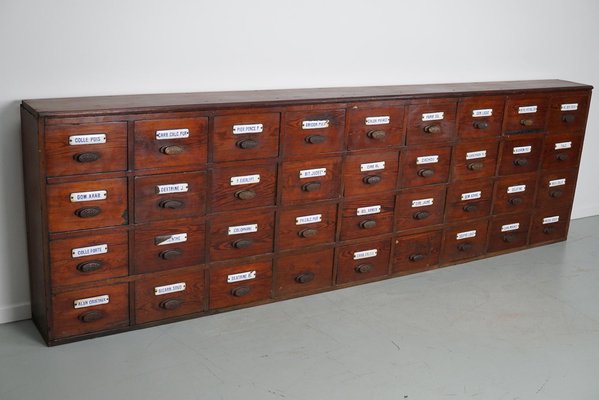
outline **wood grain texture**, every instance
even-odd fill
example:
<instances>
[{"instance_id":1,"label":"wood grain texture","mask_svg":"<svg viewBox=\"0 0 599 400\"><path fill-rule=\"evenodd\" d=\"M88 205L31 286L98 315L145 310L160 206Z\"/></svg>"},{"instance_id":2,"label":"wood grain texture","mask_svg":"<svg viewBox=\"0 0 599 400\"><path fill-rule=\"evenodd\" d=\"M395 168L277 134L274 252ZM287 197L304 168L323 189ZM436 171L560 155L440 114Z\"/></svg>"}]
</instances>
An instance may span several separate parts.
<instances>
[{"instance_id":1,"label":"wood grain texture","mask_svg":"<svg viewBox=\"0 0 599 400\"><path fill-rule=\"evenodd\" d=\"M394 190L397 186L398 166L398 161L399 151L391 152L371 152L367 154L359 154L348 155L344 162L343 174L344 194L345 197L364 195L385 192ZM384 163L382 169L379 167Z\"/></svg>"},{"instance_id":2,"label":"wood grain texture","mask_svg":"<svg viewBox=\"0 0 599 400\"><path fill-rule=\"evenodd\" d=\"M334 249L330 248L307 253L288 254L279 257L277 261L274 285L276 296L284 297L331 287L333 282L333 265Z\"/></svg>"},{"instance_id":3,"label":"wood grain texture","mask_svg":"<svg viewBox=\"0 0 599 400\"><path fill-rule=\"evenodd\" d=\"M336 249L336 255L338 262L337 276L336 279L337 284L345 284L365 280L375 279L387 275L389 271L390 252L391 244L389 239L376 241L368 241L350 245L341 246ZM367 250L377 250L376 256L359 259L355 259L357 252L369 251Z\"/></svg>"},{"instance_id":4,"label":"wood grain texture","mask_svg":"<svg viewBox=\"0 0 599 400\"><path fill-rule=\"evenodd\" d=\"M423 271L431 269L435 267L439 264L439 256L441 245L442 233L441 229L422 233L397 237L395 240L392 269L392 273L397 274L405 274Z\"/></svg>"},{"instance_id":5,"label":"wood grain texture","mask_svg":"<svg viewBox=\"0 0 599 400\"><path fill-rule=\"evenodd\" d=\"M340 240L346 240L364 238L393 232L393 224L394 198L393 194L386 193L375 196L366 196L350 198L345 201L341 211L341 221ZM380 212L376 213L359 215L358 210L380 206Z\"/></svg>"}]
</instances>

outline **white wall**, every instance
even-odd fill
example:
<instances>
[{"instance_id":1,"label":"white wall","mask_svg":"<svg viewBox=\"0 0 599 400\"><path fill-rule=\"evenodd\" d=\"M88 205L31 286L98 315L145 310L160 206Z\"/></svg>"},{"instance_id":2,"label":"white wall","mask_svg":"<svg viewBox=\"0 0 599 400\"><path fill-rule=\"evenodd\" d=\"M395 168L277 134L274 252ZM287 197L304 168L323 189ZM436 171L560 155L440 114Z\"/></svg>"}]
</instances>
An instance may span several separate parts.
<instances>
[{"instance_id":1,"label":"white wall","mask_svg":"<svg viewBox=\"0 0 599 400\"><path fill-rule=\"evenodd\" d=\"M29 317L27 273L19 129L19 100L29 98L167 92L344 86L561 78L599 86L599 3L595 0L507 0L488 2L477 0L362 0L304 0L298 1L264 0L70 0L0 0L0 323ZM595 132L599 126L599 106L592 106L573 217L599 214L599 187L592 178L599 167L599 136Z\"/></svg>"}]
</instances>

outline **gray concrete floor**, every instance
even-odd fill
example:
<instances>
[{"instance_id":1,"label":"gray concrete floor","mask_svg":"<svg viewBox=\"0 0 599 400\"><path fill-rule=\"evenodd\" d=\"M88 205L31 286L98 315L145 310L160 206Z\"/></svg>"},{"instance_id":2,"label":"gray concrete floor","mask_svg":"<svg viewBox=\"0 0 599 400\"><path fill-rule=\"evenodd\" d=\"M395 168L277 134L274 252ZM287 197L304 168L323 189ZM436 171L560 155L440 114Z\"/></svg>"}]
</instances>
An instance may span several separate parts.
<instances>
[{"instance_id":1,"label":"gray concrete floor","mask_svg":"<svg viewBox=\"0 0 599 400\"><path fill-rule=\"evenodd\" d=\"M568 242L372 284L208 317L46 349L30 321L0 325L0 400L143 399L311 399L494 399L509 400L522 399L599 400L599 216L573 221Z\"/></svg>"}]
</instances>

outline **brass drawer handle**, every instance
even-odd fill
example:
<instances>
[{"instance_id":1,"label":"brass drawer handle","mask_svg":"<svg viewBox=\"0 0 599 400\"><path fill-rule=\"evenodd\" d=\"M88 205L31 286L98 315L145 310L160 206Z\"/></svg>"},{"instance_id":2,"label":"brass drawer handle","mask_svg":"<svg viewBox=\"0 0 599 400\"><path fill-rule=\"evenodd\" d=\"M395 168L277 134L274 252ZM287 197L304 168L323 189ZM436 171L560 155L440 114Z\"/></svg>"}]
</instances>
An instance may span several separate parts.
<instances>
[{"instance_id":1,"label":"brass drawer handle","mask_svg":"<svg viewBox=\"0 0 599 400\"><path fill-rule=\"evenodd\" d=\"M546 227L543 229L543 233L546 234L550 234L555 232L555 228L553 227Z\"/></svg>"},{"instance_id":2,"label":"brass drawer handle","mask_svg":"<svg viewBox=\"0 0 599 400\"><path fill-rule=\"evenodd\" d=\"M519 205L523 203L523 198L519 197L513 197L508 200L508 202L509 204L514 205Z\"/></svg>"},{"instance_id":3,"label":"brass drawer handle","mask_svg":"<svg viewBox=\"0 0 599 400\"><path fill-rule=\"evenodd\" d=\"M319 182L309 182L302 185L301 190L307 192L311 192L315 191L320 190L321 186L321 183Z\"/></svg>"},{"instance_id":4,"label":"brass drawer handle","mask_svg":"<svg viewBox=\"0 0 599 400\"><path fill-rule=\"evenodd\" d=\"M236 146L241 149L253 149L257 147L258 145L258 141L251 139L245 139L236 142Z\"/></svg>"},{"instance_id":5,"label":"brass drawer handle","mask_svg":"<svg viewBox=\"0 0 599 400\"><path fill-rule=\"evenodd\" d=\"M101 209L100 207L85 207L77 209L74 213L74 214L80 218L90 218L95 217L100 214L102 210Z\"/></svg>"},{"instance_id":6,"label":"brass drawer handle","mask_svg":"<svg viewBox=\"0 0 599 400\"><path fill-rule=\"evenodd\" d=\"M556 161L557 160L560 161L564 161L568 160L569 157L567 153L560 153L555 156Z\"/></svg>"},{"instance_id":7,"label":"brass drawer handle","mask_svg":"<svg viewBox=\"0 0 599 400\"><path fill-rule=\"evenodd\" d=\"M305 137L305 141L309 144L320 144L326 141L326 137L322 135L310 135Z\"/></svg>"},{"instance_id":8,"label":"brass drawer handle","mask_svg":"<svg viewBox=\"0 0 599 400\"><path fill-rule=\"evenodd\" d=\"M468 204L463 207L463 211L468 212L473 212L477 210L477 206L474 204Z\"/></svg>"},{"instance_id":9,"label":"brass drawer handle","mask_svg":"<svg viewBox=\"0 0 599 400\"><path fill-rule=\"evenodd\" d=\"M440 133L441 131L441 126L439 125L428 125L423 128L423 129L425 133L436 134Z\"/></svg>"},{"instance_id":10,"label":"brass drawer handle","mask_svg":"<svg viewBox=\"0 0 599 400\"><path fill-rule=\"evenodd\" d=\"M464 252L472 250L473 246L471 243L463 243L459 245L458 244L457 248L459 251Z\"/></svg>"},{"instance_id":11,"label":"brass drawer handle","mask_svg":"<svg viewBox=\"0 0 599 400\"><path fill-rule=\"evenodd\" d=\"M248 247L253 244L253 240L249 239L240 239L233 241L231 244L233 248L239 249L243 249Z\"/></svg>"},{"instance_id":12,"label":"brass drawer handle","mask_svg":"<svg viewBox=\"0 0 599 400\"><path fill-rule=\"evenodd\" d=\"M418 211L420 212L416 212L412 215L413 219L418 220L423 220L429 217L430 216L430 212L426 211Z\"/></svg>"},{"instance_id":13,"label":"brass drawer handle","mask_svg":"<svg viewBox=\"0 0 599 400\"><path fill-rule=\"evenodd\" d=\"M241 287L237 287L231 290L231 295L233 295L235 297L242 297L250 293L251 291L251 287L249 286L239 286Z\"/></svg>"},{"instance_id":14,"label":"brass drawer handle","mask_svg":"<svg viewBox=\"0 0 599 400\"><path fill-rule=\"evenodd\" d=\"M357 273L366 273L370 272L373 268L373 265L369 264L361 264L354 268Z\"/></svg>"},{"instance_id":15,"label":"brass drawer handle","mask_svg":"<svg viewBox=\"0 0 599 400\"><path fill-rule=\"evenodd\" d=\"M81 314L77 317L80 321L84 323L88 323L100 320L100 319L104 318L105 314L101 311L97 310L93 310L91 311L85 312Z\"/></svg>"},{"instance_id":16,"label":"brass drawer handle","mask_svg":"<svg viewBox=\"0 0 599 400\"><path fill-rule=\"evenodd\" d=\"M550 197L555 198L559 198L563 196L563 191L561 190L554 190L549 193Z\"/></svg>"},{"instance_id":17,"label":"brass drawer handle","mask_svg":"<svg viewBox=\"0 0 599 400\"><path fill-rule=\"evenodd\" d=\"M298 236L299 236L303 238L308 238L316 236L318 234L318 230L313 228L307 228L298 232Z\"/></svg>"},{"instance_id":18,"label":"brass drawer handle","mask_svg":"<svg viewBox=\"0 0 599 400\"><path fill-rule=\"evenodd\" d=\"M467 168L468 170L475 171L482 170L484 166L485 165L481 162L475 162L467 164Z\"/></svg>"},{"instance_id":19,"label":"brass drawer handle","mask_svg":"<svg viewBox=\"0 0 599 400\"><path fill-rule=\"evenodd\" d=\"M486 121L476 121L473 123L473 127L476 129L484 129L488 128L489 125L488 124Z\"/></svg>"},{"instance_id":20,"label":"brass drawer handle","mask_svg":"<svg viewBox=\"0 0 599 400\"><path fill-rule=\"evenodd\" d=\"M235 198L239 199L240 200L248 200L252 199L256 197L256 193L255 191L250 189L245 189L247 190L241 190L234 193Z\"/></svg>"},{"instance_id":21,"label":"brass drawer handle","mask_svg":"<svg viewBox=\"0 0 599 400\"><path fill-rule=\"evenodd\" d=\"M80 163L85 163L94 162L100 159L100 153L94 152L87 152L83 153L79 153L73 156L74 160Z\"/></svg>"},{"instance_id":22,"label":"brass drawer handle","mask_svg":"<svg viewBox=\"0 0 599 400\"><path fill-rule=\"evenodd\" d=\"M367 133L367 137L371 139L377 140L381 140L385 138L386 136L386 132L382 130L372 130Z\"/></svg>"},{"instance_id":23,"label":"brass drawer handle","mask_svg":"<svg viewBox=\"0 0 599 400\"><path fill-rule=\"evenodd\" d=\"M427 169L421 169L417 171L417 175L421 177L431 177L434 175L434 171L435 170L426 168Z\"/></svg>"},{"instance_id":24,"label":"brass drawer handle","mask_svg":"<svg viewBox=\"0 0 599 400\"><path fill-rule=\"evenodd\" d=\"M513 164L516 166L524 166L528 164L528 159L526 158L518 158L513 161Z\"/></svg>"},{"instance_id":25,"label":"brass drawer handle","mask_svg":"<svg viewBox=\"0 0 599 400\"><path fill-rule=\"evenodd\" d=\"M312 272L305 272L296 276L295 279L296 282L302 284L308 283L314 280L315 276L316 275Z\"/></svg>"},{"instance_id":26,"label":"brass drawer handle","mask_svg":"<svg viewBox=\"0 0 599 400\"><path fill-rule=\"evenodd\" d=\"M168 200L163 200L158 203L158 207L165 209L179 209L184 207L185 203L183 201L170 199Z\"/></svg>"},{"instance_id":27,"label":"brass drawer handle","mask_svg":"<svg viewBox=\"0 0 599 400\"><path fill-rule=\"evenodd\" d=\"M165 310L174 310L178 308L183 304L183 299L174 298L172 299L168 299L164 300L159 303L159 307Z\"/></svg>"},{"instance_id":28,"label":"brass drawer handle","mask_svg":"<svg viewBox=\"0 0 599 400\"><path fill-rule=\"evenodd\" d=\"M162 146L159 150L162 154L169 155L176 155L180 154L184 152L184 147L177 145L171 145L167 146Z\"/></svg>"},{"instance_id":29,"label":"brass drawer handle","mask_svg":"<svg viewBox=\"0 0 599 400\"><path fill-rule=\"evenodd\" d=\"M521 121L520 119L520 124L526 127L529 127L533 125L534 123L535 122L531 119L522 119Z\"/></svg>"},{"instance_id":30,"label":"brass drawer handle","mask_svg":"<svg viewBox=\"0 0 599 400\"><path fill-rule=\"evenodd\" d=\"M413 254L411 254L408 258L410 262L417 262L422 261L425 257L425 255L417 253Z\"/></svg>"},{"instance_id":31,"label":"brass drawer handle","mask_svg":"<svg viewBox=\"0 0 599 400\"><path fill-rule=\"evenodd\" d=\"M516 238L515 235L509 234L505 234L502 239L504 242L508 243L512 243L515 239Z\"/></svg>"},{"instance_id":32,"label":"brass drawer handle","mask_svg":"<svg viewBox=\"0 0 599 400\"><path fill-rule=\"evenodd\" d=\"M94 261L90 261L79 263L76 268L79 272L85 273L89 273L94 272L102 268L103 266L103 262L98 260L92 260Z\"/></svg>"},{"instance_id":33,"label":"brass drawer handle","mask_svg":"<svg viewBox=\"0 0 599 400\"><path fill-rule=\"evenodd\" d=\"M362 229L371 229L376 227L377 223L375 220L364 220L366 221L362 221L359 223L359 227Z\"/></svg>"},{"instance_id":34,"label":"brass drawer handle","mask_svg":"<svg viewBox=\"0 0 599 400\"><path fill-rule=\"evenodd\" d=\"M170 250L165 250L159 253L159 257L162 259L167 260L171 260L176 258L182 255L183 251L179 249L168 249Z\"/></svg>"},{"instance_id":35,"label":"brass drawer handle","mask_svg":"<svg viewBox=\"0 0 599 400\"><path fill-rule=\"evenodd\" d=\"M382 181L382 177L377 175L370 175L365 177L364 176L363 181L366 185L367 184L371 185L379 183Z\"/></svg>"},{"instance_id":36,"label":"brass drawer handle","mask_svg":"<svg viewBox=\"0 0 599 400\"><path fill-rule=\"evenodd\" d=\"M566 123L571 123L575 121L575 116L571 114L567 114L562 116L562 121Z\"/></svg>"}]
</instances>

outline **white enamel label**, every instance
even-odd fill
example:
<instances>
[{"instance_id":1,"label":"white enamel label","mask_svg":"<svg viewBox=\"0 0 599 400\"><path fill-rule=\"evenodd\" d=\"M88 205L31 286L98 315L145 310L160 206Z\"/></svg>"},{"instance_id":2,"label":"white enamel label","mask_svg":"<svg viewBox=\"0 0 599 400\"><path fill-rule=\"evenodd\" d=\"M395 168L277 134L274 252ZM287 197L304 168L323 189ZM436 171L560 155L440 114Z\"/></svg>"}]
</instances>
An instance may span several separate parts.
<instances>
[{"instance_id":1,"label":"white enamel label","mask_svg":"<svg viewBox=\"0 0 599 400\"><path fill-rule=\"evenodd\" d=\"M460 240L468 238L476 237L477 230L472 230L470 231L468 231L457 233L456 238L458 240Z\"/></svg>"},{"instance_id":2,"label":"white enamel label","mask_svg":"<svg viewBox=\"0 0 599 400\"><path fill-rule=\"evenodd\" d=\"M108 244L102 244L100 245L96 245L87 247L77 248L72 249L72 258L76 258L89 256L101 254L104 254L108 252Z\"/></svg>"},{"instance_id":3,"label":"white enamel label","mask_svg":"<svg viewBox=\"0 0 599 400\"><path fill-rule=\"evenodd\" d=\"M549 181L549 187L561 186L566 184L566 179L564 178L560 178L562 179L558 179Z\"/></svg>"},{"instance_id":4,"label":"white enamel label","mask_svg":"<svg viewBox=\"0 0 599 400\"><path fill-rule=\"evenodd\" d=\"M568 103L564 104L561 104L561 111L574 111L578 109L578 103Z\"/></svg>"},{"instance_id":5,"label":"white enamel label","mask_svg":"<svg viewBox=\"0 0 599 400\"><path fill-rule=\"evenodd\" d=\"M555 143L555 145L554 149L557 150L564 149L568 149L572 147L572 142L570 141L565 142Z\"/></svg>"},{"instance_id":6,"label":"white enamel label","mask_svg":"<svg viewBox=\"0 0 599 400\"><path fill-rule=\"evenodd\" d=\"M536 113L537 111L537 105L532 105L530 106L523 106L518 108L518 114Z\"/></svg>"},{"instance_id":7,"label":"white enamel label","mask_svg":"<svg viewBox=\"0 0 599 400\"><path fill-rule=\"evenodd\" d=\"M302 129L306 130L309 129L317 129L328 128L330 124L330 120L312 120L310 121L302 121Z\"/></svg>"},{"instance_id":8,"label":"white enamel label","mask_svg":"<svg viewBox=\"0 0 599 400\"><path fill-rule=\"evenodd\" d=\"M178 283L156 287L154 289L154 294L157 296L172 293L184 291L186 290L186 283L184 282L180 282Z\"/></svg>"},{"instance_id":9,"label":"white enamel label","mask_svg":"<svg viewBox=\"0 0 599 400\"><path fill-rule=\"evenodd\" d=\"M426 199L422 199L412 200L412 204L411 207L414 208L418 207L429 206L433 205L434 201L434 198L424 198Z\"/></svg>"},{"instance_id":10,"label":"white enamel label","mask_svg":"<svg viewBox=\"0 0 599 400\"><path fill-rule=\"evenodd\" d=\"M188 184L186 183L176 183L178 184L158 185L156 186L156 190L157 194L162 194L177 193L188 192Z\"/></svg>"},{"instance_id":11,"label":"white enamel label","mask_svg":"<svg viewBox=\"0 0 599 400\"><path fill-rule=\"evenodd\" d=\"M468 200L477 199L481 198L482 194L482 192L480 191L476 191L474 192L462 193L461 196L461 200Z\"/></svg>"},{"instance_id":12,"label":"white enamel label","mask_svg":"<svg viewBox=\"0 0 599 400\"><path fill-rule=\"evenodd\" d=\"M429 156L425 156L417 157L417 164L421 164L438 163L439 161L439 156L437 155L427 155Z\"/></svg>"},{"instance_id":13,"label":"white enamel label","mask_svg":"<svg viewBox=\"0 0 599 400\"><path fill-rule=\"evenodd\" d=\"M259 133L263 132L263 124L244 124L240 125L233 125L233 134L242 134L255 133Z\"/></svg>"},{"instance_id":14,"label":"white enamel label","mask_svg":"<svg viewBox=\"0 0 599 400\"><path fill-rule=\"evenodd\" d=\"M159 246L164 245L186 242L187 240L187 233L179 233L177 234L161 236L155 238L155 244Z\"/></svg>"},{"instance_id":15,"label":"white enamel label","mask_svg":"<svg viewBox=\"0 0 599 400\"><path fill-rule=\"evenodd\" d=\"M372 117L366 117L365 120L365 125L380 125L389 124L390 122L390 116L376 116Z\"/></svg>"},{"instance_id":16,"label":"white enamel label","mask_svg":"<svg viewBox=\"0 0 599 400\"><path fill-rule=\"evenodd\" d=\"M532 150L532 146L522 146L518 147L514 147L513 150L513 154L523 154L530 153Z\"/></svg>"},{"instance_id":17,"label":"white enamel label","mask_svg":"<svg viewBox=\"0 0 599 400\"><path fill-rule=\"evenodd\" d=\"M296 225L302 225L306 224L317 223L322 221L322 214L313 214L315 215L311 215L296 217Z\"/></svg>"},{"instance_id":18,"label":"white enamel label","mask_svg":"<svg viewBox=\"0 0 599 400\"><path fill-rule=\"evenodd\" d=\"M472 117L487 117L492 116L493 110L494 109L477 109L472 111Z\"/></svg>"},{"instance_id":19,"label":"white enamel label","mask_svg":"<svg viewBox=\"0 0 599 400\"><path fill-rule=\"evenodd\" d=\"M228 275L227 278L227 283L232 283L249 280L256 279L257 271L253 270L254 271L250 271L234 274Z\"/></svg>"},{"instance_id":20,"label":"white enamel label","mask_svg":"<svg viewBox=\"0 0 599 400\"><path fill-rule=\"evenodd\" d=\"M356 252L354 252L353 259L356 260L368 258L376 257L378 253L378 249L371 249L362 251Z\"/></svg>"},{"instance_id":21,"label":"white enamel label","mask_svg":"<svg viewBox=\"0 0 599 400\"><path fill-rule=\"evenodd\" d=\"M235 176L230 178L230 184L231 186L242 185L259 183L260 181L260 175L258 174L253 174L255 175Z\"/></svg>"},{"instance_id":22,"label":"white enamel label","mask_svg":"<svg viewBox=\"0 0 599 400\"><path fill-rule=\"evenodd\" d=\"M487 153L486 154L486 150L482 150L478 151L470 152L466 153L466 160L476 159L485 158Z\"/></svg>"},{"instance_id":23,"label":"white enamel label","mask_svg":"<svg viewBox=\"0 0 599 400\"><path fill-rule=\"evenodd\" d=\"M550 216L552 217L547 217L543 218L543 224L550 224L558 222L560 217L558 216Z\"/></svg>"},{"instance_id":24,"label":"white enamel label","mask_svg":"<svg viewBox=\"0 0 599 400\"><path fill-rule=\"evenodd\" d=\"M157 140L180 139L185 138L189 138L190 132L189 134L189 129L183 128L185 129L158 130L156 132L156 138Z\"/></svg>"},{"instance_id":25,"label":"white enamel label","mask_svg":"<svg viewBox=\"0 0 599 400\"><path fill-rule=\"evenodd\" d=\"M77 135L69 136L69 145L73 146L78 145L90 145L101 144L106 143L106 134L90 134L86 135Z\"/></svg>"},{"instance_id":26,"label":"white enamel label","mask_svg":"<svg viewBox=\"0 0 599 400\"><path fill-rule=\"evenodd\" d=\"M90 297L91 298L78 299L74 301L74 308L76 309L99 305L108 304L109 302L109 295L100 295L102 296Z\"/></svg>"},{"instance_id":27,"label":"white enamel label","mask_svg":"<svg viewBox=\"0 0 599 400\"><path fill-rule=\"evenodd\" d=\"M327 170L326 168L315 168L317 169L300 170L299 173L299 178L302 179L316 177L326 176Z\"/></svg>"},{"instance_id":28,"label":"white enamel label","mask_svg":"<svg viewBox=\"0 0 599 400\"><path fill-rule=\"evenodd\" d=\"M356 212L357 216L367 215L380 213L381 211L381 206L379 205L373 205L375 206L361 207L356 209Z\"/></svg>"},{"instance_id":29,"label":"white enamel label","mask_svg":"<svg viewBox=\"0 0 599 400\"><path fill-rule=\"evenodd\" d=\"M509 186L507 189L507 193L509 194L523 192L526 190L526 185L516 185L512 186Z\"/></svg>"},{"instance_id":30,"label":"white enamel label","mask_svg":"<svg viewBox=\"0 0 599 400\"><path fill-rule=\"evenodd\" d=\"M444 118L444 112L434 112L432 113L423 113L422 116L422 121L428 121L439 120L443 120Z\"/></svg>"},{"instance_id":31,"label":"white enamel label","mask_svg":"<svg viewBox=\"0 0 599 400\"><path fill-rule=\"evenodd\" d=\"M360 168L361 172L378 170L382 170L385 169L385 161L379 161L381 162L377 162L361 164Z\"/></svg>"},{"instance_id":32,"label":"white enamel label","mask_svg":"<svg viewBox=\"0 0 599 400\"><path fill-rule=\"evenodd\" d=\"M520 224L518 223L512 223L510 224L502 225L501 230L501 232L504 232L518 230L520 226Z\"/></svg>"},{"instance_id":33,"label":"white enamel label","mask_svg":"<svg viewBox=\"0 0 599 400\"><path fill-rule=\"evenodd\" d=\"M246 225L234 226L228 227L228 235L233 235L249 233L257 232L258 230L258 224L250 224Z\"/></svg>"},{"instance_id":34,"label":"white enamel label","mask_svg":"<svg viewBox=\"0 0 599 400\"><path fill-rule=\"evenodd\" d=\"M105 200L107 197L107 190L97 190L99 191L81 192L70 193L70 202L83 202L90 201Z\"/></svg>"}]
</instances>

